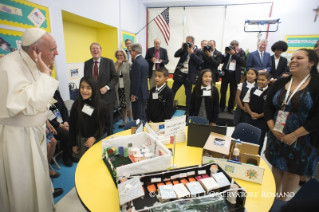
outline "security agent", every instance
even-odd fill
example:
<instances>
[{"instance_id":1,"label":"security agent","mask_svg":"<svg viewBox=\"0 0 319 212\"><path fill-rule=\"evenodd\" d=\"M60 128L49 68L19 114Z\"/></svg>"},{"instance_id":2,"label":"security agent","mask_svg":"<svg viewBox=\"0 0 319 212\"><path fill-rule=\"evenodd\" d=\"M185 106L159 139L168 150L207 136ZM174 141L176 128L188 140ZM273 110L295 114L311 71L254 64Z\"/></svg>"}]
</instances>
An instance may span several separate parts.
<instances>
[{"instance_id":1,"label":"security agent","mask_svg":"<svg viewBox=\"0 0 319 212\"><path fill-rule=\"evenodd\" d=\"M198 67L203 63L201 51L198 48L194 43L195 40L193 36L187 36L186 38L186 42L182 43L182 47L176 51L174 57L178 58L179 57L180 58L174 73L174 78L173 76L174 82L172 87L172 91L174 95L174 97L176 93L181 86L184 85L186 98L186 113L184 114L188 114L188 110L189 108L192 88L192 84L195 82L196 78L196 70L198 70Z\"/></svg>"},{"instance_id":2,"label":"security agent","mask_svg":"<svg viewBox=\"0 0 319 212\"><path fill-rule=\"evenodd\" d=\"M222 61L223 56L221 52L220 52L215 48L216 46L216 44L214 40L210 40L209 42L208 40L208 45L203 48L203 60L202 69L209 69L212 71L212 75L214 84L216 83L219 77L218 71L218 67Z\"/></svg>"},{"instance_id":3,"label":"security agent","mask_svg":"<svg viewBox=\"0 0 319 212\"><path fill-rule=\"evenodd\" d=\"M228 47L225 48L225 54L222 59L223 66L222 69L225 73L225 74L222 79L221 88L220 108L220 112L223 112L225 108L226 100L226 94L229 83L230 89L230 96L228 102L228 112L232 114L234 114L233 107L234 109L234 102L236 95L237 84L240 82L241 74L241 66L244 64L245 60L245 52L243 49L239 48L239 43L237 40L233 40Z\"/></svg>"}]
</instances>

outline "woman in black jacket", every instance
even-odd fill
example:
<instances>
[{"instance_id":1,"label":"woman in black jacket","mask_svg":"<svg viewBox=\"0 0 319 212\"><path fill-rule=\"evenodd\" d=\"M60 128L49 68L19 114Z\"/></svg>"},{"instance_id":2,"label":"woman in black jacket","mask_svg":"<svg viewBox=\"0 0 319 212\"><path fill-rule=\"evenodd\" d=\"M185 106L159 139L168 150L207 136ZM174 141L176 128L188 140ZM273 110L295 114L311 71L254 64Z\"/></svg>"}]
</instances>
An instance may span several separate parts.
<instances>
[{"instance_id":1,"label":"woman in black jacket","mask_svg":"<svg viewBox=\"0 0 319 212\"><path fill-rule=\"evenodd\" d=\"M266 158L272 166L272 170L275 180L277 193L283 195L277 199L286 200L285 192L294 192L299 182L300 176L313 176L319 157L319 86L317 85L319 81L319 76L316 67L318 63L318 58L313 50L305 49L299 49L292 57L289 66L292 76L278 79L272 86L268 93L264 107L264 115L270 130L265 154ZM284 122L284 115L280 116L283 124L274 124L276 123L279 112L288 112L289 114Z\"/></svg>"}]
</instances>

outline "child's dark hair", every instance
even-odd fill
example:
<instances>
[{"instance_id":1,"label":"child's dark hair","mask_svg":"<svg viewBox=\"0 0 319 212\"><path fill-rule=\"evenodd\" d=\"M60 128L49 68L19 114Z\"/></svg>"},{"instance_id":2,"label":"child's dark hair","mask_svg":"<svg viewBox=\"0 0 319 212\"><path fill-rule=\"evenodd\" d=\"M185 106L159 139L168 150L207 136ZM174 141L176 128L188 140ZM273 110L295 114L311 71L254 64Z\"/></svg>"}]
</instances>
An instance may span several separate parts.
<instances>
[{"instance_id":1,"label":"child's dark hair","mask_svg":"<svg viewBox=\"0 0 319 212\"><path fill-rule=\"evenodd\" d=\"M257 69L255 68L250 68L247 72L248 74L248 71L252 70L252 72L253 70L256 76L256 80L254 81L256 81L258 77L258 73L259 74ZM246 75L247 77L247 74Z\"/></svg>"},{"instance_id":2,"label":"child's dark hair","mask_svg":"<svg viewBox=\"0 0 319 212\"><path fill-rule=\"evenodd\" d=\"M195 102L196 107L199 107L199 105L201 102L201 98L202 92L201 87L203 83L203 75L208 72L210 72L212 76L212 74L211 70L209 69L203 69L200 73L198 77L198 79L196 83L196 85L193 92L195 92L196 95L195 96L196 101ZM213 76L212 78L211 87L211 94L210 98L214 97L213 96L213 86L214 88Z\"/></svg>"},{"instance_id":3,"label":"child's dark hair","mask_svg":"<svg viewBox=\"0 0 319 212\"><path fill-rule=\"evenodd\" d=\"M156 68L156 72L160 72L163 73L164 77L168 77L169 76L169 72L166 68L162 67L161 67L157 69Z\"/></svg>"},{"instance_id":4,"label":"child's dark hair","mask_svg":"<svg viewBox=\"0 0 319 212\"><path fill-rule=\"evenodd\" d=\"M284 74L289 75L287 77L291 76L292 74L289 72L285 72L279 77L282 78Z\"/></svg>"},{"instance_id":5,"label":"child's dark hair","mask_svg":"<svg viewBox=\"0 0 319 212\"><path fill-rule=\"evenodd\" d=\"M258 78L260 76L265 76L267 80L270 80L271 79L271 75L267 72L261 72L258 74Z\"/></svg>"},{"instance_id":6,"label":"child's dark hair","mask_svg":"<svg viewBox=\"0 0 319 212\"><path fill-rule=\"evenodd\" d=\"M100 137L103 135L105 124L104 116L103 115L102 110L106 110L106 104L101 98L100 94L100 90L97 79L95 77L91 76L84 76L80 81L80 86L81 88L81 83L84 81L91 87L92 91L91 100L90 104L94 109L92 116L93 114L95 122L95 126L99 129L97 131L99 132L98 136ZM74 103L75 114L76 132L77 135L81 135L81 131L83 131L84 125L84 121L82 115L82 109L84 105L84 101L82 97L79 88L79 94L77 99Z\"/></svg>"}]
</instances>

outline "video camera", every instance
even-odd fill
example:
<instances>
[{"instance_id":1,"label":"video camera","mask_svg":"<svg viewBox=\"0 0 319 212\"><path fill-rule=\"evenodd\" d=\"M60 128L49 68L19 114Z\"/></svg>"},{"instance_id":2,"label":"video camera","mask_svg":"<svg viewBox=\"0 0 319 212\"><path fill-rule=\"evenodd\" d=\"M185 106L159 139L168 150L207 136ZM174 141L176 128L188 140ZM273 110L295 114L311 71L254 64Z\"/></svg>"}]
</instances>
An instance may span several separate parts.
<instances>
[{"instance_id":1,"label":"video camera","mask_svg":"<svg viewBox=\"0 0 319 212\"><path fill-rule=\"evenodd\" d=\"M204 47L204 51L212 52L211 51L213 50L211 46L209 45L205 46Z\"/></svg>"},{"instance_id":2,"label":"video camera","mask_svg":"<svg viewBox=\"0 0 319 212\"><path fill-rule=\"evenodd\" d=\"M183 44L183 50L185 50L186 52L187 49L192 47L192 44L189 42L187 42Z\"/></svg>"}]
</instances>

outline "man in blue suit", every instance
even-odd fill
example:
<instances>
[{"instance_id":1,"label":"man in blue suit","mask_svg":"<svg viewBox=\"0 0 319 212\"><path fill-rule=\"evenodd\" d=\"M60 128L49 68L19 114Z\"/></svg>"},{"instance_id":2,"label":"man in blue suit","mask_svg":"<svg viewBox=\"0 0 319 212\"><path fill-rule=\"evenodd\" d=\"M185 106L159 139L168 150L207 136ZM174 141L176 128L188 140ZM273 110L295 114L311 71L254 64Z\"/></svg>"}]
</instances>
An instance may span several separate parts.
<instances>
[{"instance_id":1,"label":"man in blue suit","mask_svg":"<svg viewBox=\"0 0 319 212\"><path fill-rule=\"evenodd\" d=\"M247 72L250 68L255 68L260 72L270 72L272 66L270 54L267 52L265 52L268 42L266 39L264 39L259 42L258 50L257 50L253 52L249 53L248 58L247 56L246 68Z\"/></svg>"},{"instance_id":2,"label":"man in blue suit","mask_svg":"<svg viewBox=\"0 0 319 212\"><path fill-rule=\"evenodd\" d=\"M130 53L134 61L131 67L130 74L130 93L132 105L133 118L135 120L139 119L144 122L146 121L145 106L146 101L148 97L148 82L147 80L148 76L148 72L149 66L147 61L143 58L141 54L142 52L142 48L140 44L136 43L137 44L132 44L131 47Z\"/></svg>"}]
</instances>

